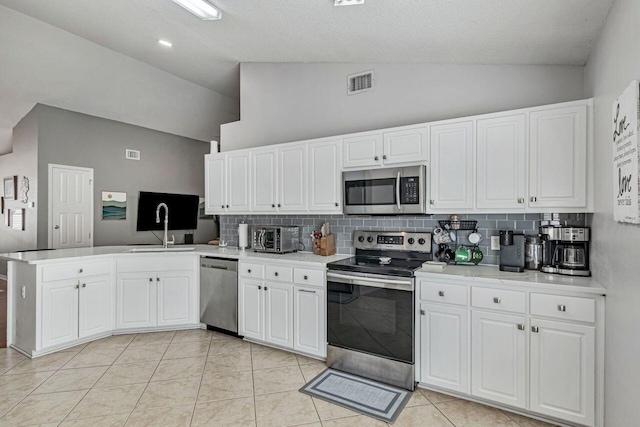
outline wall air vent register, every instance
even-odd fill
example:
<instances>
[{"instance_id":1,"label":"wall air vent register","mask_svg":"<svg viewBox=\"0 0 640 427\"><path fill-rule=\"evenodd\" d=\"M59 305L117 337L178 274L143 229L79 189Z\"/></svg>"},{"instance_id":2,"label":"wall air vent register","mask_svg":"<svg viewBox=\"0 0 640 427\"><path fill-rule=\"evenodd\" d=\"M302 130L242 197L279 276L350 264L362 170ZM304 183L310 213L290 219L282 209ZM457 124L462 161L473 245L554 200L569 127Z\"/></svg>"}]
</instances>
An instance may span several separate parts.
<instances>
[{"instance_id":1,"label":"wall air vent register","mask_svg":"<svg viewBox=\"0 0 640 427\"><path fill-rule=\"evenodd\" d=\"M126 159L131 160L140 160L141 152L137 150L127 149L126 150L126 156L125 154Z\"/></svg>"},{"instance_id":2,"label":"wall air vent register","mask_svg":"<svg viewBox=\"0 0 640 427\"><path fill-rule=\"evenodd\" d=\"M374 71L372 70L359 73L348 76L348 95L356 94L368 91L373 89L374 79Z\"/></svg>"}]
</instances>

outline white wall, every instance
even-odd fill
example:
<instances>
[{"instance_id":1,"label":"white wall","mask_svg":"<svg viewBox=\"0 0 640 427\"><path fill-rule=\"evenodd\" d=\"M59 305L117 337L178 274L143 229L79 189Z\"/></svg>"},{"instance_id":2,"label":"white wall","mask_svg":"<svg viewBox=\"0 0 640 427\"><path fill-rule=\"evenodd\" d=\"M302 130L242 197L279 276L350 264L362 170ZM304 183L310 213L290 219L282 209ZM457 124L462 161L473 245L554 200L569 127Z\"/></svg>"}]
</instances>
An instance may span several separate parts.
<instances>
[{"instance_id":1,"label":"white wall","mask_svg":"<svg viewBox=\"0 0 640 427\"><path fill-rule=\"evenodd\" d=\"M512 109L574 100L583 98L583 67L559 66L507 66L407 64L306 64L242 63L241 68L241 121L222 125L222 151L334 135ZM347 75L370 69L375 69L375 90L357 95L347 96Z\"/></svg>"},{"instance_id":2,"label":"white wall","mask_svg":"<svg viewBox=\"0 0 640 427\"><path fill-rule=\"evenodd\" d=\"M607 289L606 344L606 409L606 427L624 427L638 424L639 413L637 388L640 383L640 366L637 361L640 350L640 225L627 225L615 222L612 215L613 205L613 141L612 106L614 101L630 83L634 79L640 79L640 25L640 2L636 0L616 0L608 18L600 39L586 66L585 81L586 95L595 97L595 183L595 212L591 224L593 232L592 259L594 275Z\"/></svg>"},{"instance_id":3,"label":"white wall","mask_svg":"<svg viewBox=\"0 0 640 427\"><path fill-rule=\"evenodd\" d=\"M219 124L238 119L238 101L185 80L10 9L0 5L0 129L10 129L38 103L66 109L204 141L210 140L219 135Z\"/></svg>"}]
</instances>

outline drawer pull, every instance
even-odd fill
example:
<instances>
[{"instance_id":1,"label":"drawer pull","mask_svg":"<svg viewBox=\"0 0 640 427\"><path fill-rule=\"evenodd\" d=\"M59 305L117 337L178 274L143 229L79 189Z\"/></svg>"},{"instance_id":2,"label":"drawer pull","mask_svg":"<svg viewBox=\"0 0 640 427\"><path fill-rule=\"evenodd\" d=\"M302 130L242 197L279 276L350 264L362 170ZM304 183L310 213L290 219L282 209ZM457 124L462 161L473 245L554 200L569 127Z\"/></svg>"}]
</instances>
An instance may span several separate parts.
<instances>
[{"instance_id":1,"label":"drawer pull","mask_svg":"<svg viewBox=\"0 0 640 427\"><path fill-rule=\"evenodd\" d=\"M566 312L566 305L558 305L558 310L562 312Z\"/></svg>"},{"instance_id":2,"label":"drawer pull","mask_svg":"<svg viewBox=\"0 0 640 427\"><path fill-rule=\"evenodd\" d=\"M518 329L519 330L525 330L525 325L523 324L519 324L517 325Z\"/></svg>"},{"instance_id":3,"label":"drawer pull","mask_svg":"<svg viewBox=\"0 0 640 427\"><path fill-rule=\"evenodd\" d=\"M249 274L253 271L250 269L246 270L248 271L248 275Z\"/></svg>"},{"instance_id":4,"label":"drawer pull","mask_svg":"<svg viewBox=\"0 0 640 427\"><path fill-rule=\"evenodd\" d=\"M308 280L308 276L306 274L304 277L304 280Z\"/></svg>"},{"instance_id":5,"label":"drawer pull","mask_svg":"<svg viewBox=\"0 0 640 427\"><path fill-rule=\"evenodd\" d=\"M539 332L539 328L536 326L532 326L531 330L533 331L531 332L537 333Z\"/></svg>"},{"instance_id":6,"label":"drawer pull","mask_svg":"<svg viewBox=\"0 0 640 427\"><path fill-rule=\"evenodd\" d=\"M315 294L316 292L316 291L301 289L299 289L300 292L311 293Z\"/></svg>"},{"instance_id":7,"label":"drawer pull","mask_svg":"<svg viewBox=\"0 0 640 427\"><path fill-rule=\"evenodd\" d=\"M494 303L499 304L501 303L501 298L497 297L494 297L493 300Z\"/></svg>"},{"instance_id":8,"label":"drawer pull","mask_svg":"<svg viewBox=\"0 0 640 427\"><path fill-rule=\"evenodd\" d=\"M280 273L276 272L273 274L277 277L280 275L278 274Z\"/></svg>"},{"instance_id":9,"label":"drawer pull","mask_svg":"<svg viewBox=\"0 0 640 427\"><path fill-rule=\"evenodd\" d=\"M83 269L81 269L83 268L79 269L79 273L83 273Z\"/></svg>"},{"instance_id":10,"label":"drawer pull","mask_svg":"<svg viewBox=\"0 0 640 427\"><path fill-rule=\"evenodd\" d=\"M443 291L439 291L438 294L440 297L444 297L445 296L445 292Z\"/></svg>"}]
</instances>

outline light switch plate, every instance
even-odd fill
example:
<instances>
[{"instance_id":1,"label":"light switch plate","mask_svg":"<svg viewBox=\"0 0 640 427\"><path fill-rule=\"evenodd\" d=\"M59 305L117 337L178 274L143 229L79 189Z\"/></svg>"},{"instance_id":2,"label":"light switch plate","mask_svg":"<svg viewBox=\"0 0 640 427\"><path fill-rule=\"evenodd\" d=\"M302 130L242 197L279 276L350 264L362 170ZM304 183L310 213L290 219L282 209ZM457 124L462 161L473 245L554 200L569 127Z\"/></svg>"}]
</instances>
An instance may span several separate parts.
<instances>
[{"instance_id":1,"label":"light switch plate","mask_svg":"<svg viewBox=\"0 0 640 427\"><path fill-rule=\"evenodd\" d=\"M498 236L491 236L491 250L500 250L500 237Z\"/></svg>"}]
</instances>

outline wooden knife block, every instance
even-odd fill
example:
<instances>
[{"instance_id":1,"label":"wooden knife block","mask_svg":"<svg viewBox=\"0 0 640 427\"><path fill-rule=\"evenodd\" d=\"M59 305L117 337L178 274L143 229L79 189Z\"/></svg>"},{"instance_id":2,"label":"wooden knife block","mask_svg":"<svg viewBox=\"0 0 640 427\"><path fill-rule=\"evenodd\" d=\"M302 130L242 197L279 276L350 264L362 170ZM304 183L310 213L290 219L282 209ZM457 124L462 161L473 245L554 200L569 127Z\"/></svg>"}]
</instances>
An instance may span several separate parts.
<instances>
[{"instance_id":1,"label":"wooden knife block","mask_svg":"<svg viewBox=\"0 0 640 427\"><path fill-rule=\"evenodd\" d=\"M317 255L326 256L334 255L336 253L334 235L330 233L330 235L323 237L319 239L314 239L313 244L313 253Z\"/></svg>"}]
</instances>

